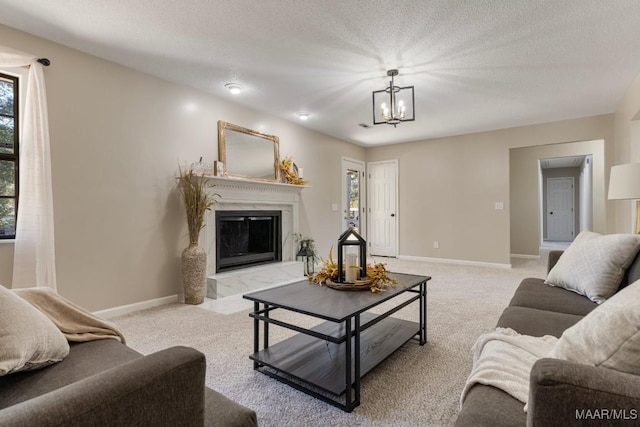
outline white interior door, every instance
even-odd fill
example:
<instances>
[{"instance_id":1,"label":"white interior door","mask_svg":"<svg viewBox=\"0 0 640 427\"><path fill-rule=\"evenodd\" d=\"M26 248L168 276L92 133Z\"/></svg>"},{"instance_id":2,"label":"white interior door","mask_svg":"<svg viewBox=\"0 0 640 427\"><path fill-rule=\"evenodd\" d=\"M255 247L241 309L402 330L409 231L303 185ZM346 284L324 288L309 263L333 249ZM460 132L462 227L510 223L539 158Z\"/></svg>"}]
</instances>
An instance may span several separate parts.
<instances>
[{"instance_id":1,"label":"white interior door","mask_svg":"<svg viewBox=\"0 0 640 427\"><path fill-rule=\"evenodd\" d=\"M367 164L369 193L368 201L369 209L369 231L368 235L369 251L372 255L397 257L397 230L398 226L397 197L397 179L398 163L396 159L391 161L373 162Z\"/></svg>"},{"instance_id":2,"label":"white interior door","mask_svg":"<svg viewBox=\"0 0 640 427\"><path fill-rule=\"evenodd\" d=\"M555 241L572 242L574 237L574 180L571 176L566 178L551 178L547 179L547 216L548 240Z\"/></svg>"},{"instance_id":3,"label":"white interior door","mask_svg":"<svg viewBox=\"0 0 640 427\"><path fill-rule=\"evenodd\" d=\"M365 166L364 162L343 158L342 163L342 223L340 232L353 227L361 236L366 237L366 222L364 196L366 192Z\"/></svg>"}]
</instances>

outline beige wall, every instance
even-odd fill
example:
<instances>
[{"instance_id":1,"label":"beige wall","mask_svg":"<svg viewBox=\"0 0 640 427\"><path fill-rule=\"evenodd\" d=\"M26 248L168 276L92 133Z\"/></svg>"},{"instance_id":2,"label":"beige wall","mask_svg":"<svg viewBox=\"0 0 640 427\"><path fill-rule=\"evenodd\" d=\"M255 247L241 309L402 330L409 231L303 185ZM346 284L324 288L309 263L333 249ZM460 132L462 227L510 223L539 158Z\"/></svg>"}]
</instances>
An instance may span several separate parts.
<instances>
[{"instance_id":1,"label":"beige wall","mask_svg":"<svg viewBox=\"0 0 640 427\"><path fill-rule=\"evenodd\" d=\"M634 162L640 162L640 73L630 87L621 101L615 113L615 160L614 164L624 164ZM633 221L632 217L633 209L632 202L628 201L616 201L612 202L615 207L615 232L633 232Z\"/></svg>"},{"instance_id":2,"label":"beige wall","mask_svg":"<svg viewBox=\"0 0 640 427\"><path fill-rule=\"evenodd\" d=\"M51 59L52 65L45 71L49 111L55 219L56 259L59 293L90 310L98 310L153 299L178 293L181 287L180 254L188 242L185 217L176 191L174 178L179 162L194 162L202 155L207 162L217 158L217 123L220 119L279 136L281 155L291 155L304 170L313 187L302 191L300 231L316 238L320 252L326 253L340 231L340 214L331 210L331 204L340 202L341 160L343 156L364 160L365 152L363 148L311 131L292 123L245 108L187 87L171 83L0 25L0 39L3 45ZM10 286L13 244L0 244L0 281Z\"/></svg>"},{"instance_id":3,"label":"beige wall","mask_svg":"<svg viewBox=\"0 0 640 427\"><path fill-rule=\"evenodd\" d=\"M216 159L216 122L220 119L280 136L282 155L292 155L311 181L312 188L302 191L301 232L316 238L320 252L325 254L341 227L340 213L330 211L331 203L340 204L340 166L342 157L374 161L399 159L400 242L399 253L405 255L508 264L511 251L510 226L509 149L596 139L604 139L605 188L610 165L635 159L640 159L640 128L630 125L640 109L640 75L615 112L615 147L614 142L614 114L367 149L343 142L180 85L173 84L0 25L0 38L5 45L51 59L53 63L46 71L50 115L57 260L59 292L92 311L174 294L180 291L180 252L187 242L185 222L173 179L178 161L191 162L202 156L208 161ZM14 248L8 242L0 245L0 283L10 284ZM603 230L630 228L630 209L618 209L619 216L605 215ZM495 211L494 202L505 202L504 211ZM439 240L441 249L432 249L433 240Z\"/></svg>"},{"instance_id":4,"label":"beige wall","mask_svg":"<svg viewBox=\"0 0 640 427\"><path fill-rule=\"evenodd\" d=\"M593 154L593 231L604 233L613 226L612 222L607 223L606 181L608 180L608 168L606 164L606 140L601 140L543 145L510 149L510 175L511 219L510 228L511 254L538 256L540 243L540 211L539 202L538 159L562 157ZM607 116L611 122L612 116Z\"/></svg>"},{"instance_id":5,"label":"beige wall","mask_svg":"<svg viewBox=\"0 0 640 427\"><path fill-rule=\"evenodd\" d=\"M607 164L613 160L613 114L529 126L373 148L367 150L367 161L399 159L399 251L400 255L506 264L510 263L510 234L509 149L575 141L602 139L605 141L604 156ZM495 210L495 202L504 202L505 210ZM434 249L432 244L434 240L440 241L440 249ZM612 228L612 222L605 225Z\"/></svg>"}]
</instances>

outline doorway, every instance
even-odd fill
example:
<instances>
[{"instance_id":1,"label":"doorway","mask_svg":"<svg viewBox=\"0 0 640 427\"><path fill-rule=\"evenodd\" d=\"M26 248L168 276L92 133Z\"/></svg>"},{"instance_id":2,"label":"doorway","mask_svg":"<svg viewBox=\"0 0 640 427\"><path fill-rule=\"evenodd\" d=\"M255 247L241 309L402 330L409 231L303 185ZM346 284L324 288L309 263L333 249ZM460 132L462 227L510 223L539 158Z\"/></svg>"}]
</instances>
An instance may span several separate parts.
<instances>
[{"instance_id":1,"label":"doorway","mask_svg":"<svg viewBox=\"0 0 640 427\"><path fill-rule=\"evenodd\" d=\"M592 178L593 162L592 155L573 156L539 159L540 199L539 203L541 214L540 234L541 247L565 247L574 240L579 231L591 229L593 224L592 195Z\"/></svg>"},{"instance_id":2,"label":"doorway","mask_svg":"<svg viewBox=\"0 0 640 427\"><path fill-rule=\"evenodd\" d=\"M371 255L375 255L393 257L397 257L398 240L398 207L397 198L398 190L397 185L398 163L397 159L388 161L372 162L367 163L369 192L368 202L369 206L369 251Z\"/></svg>"},{"instance_id":3,"label":"doorway","mask_svg":"<svg viewBox=\"0 0 640 427\"><path fill-rule=\"evenodd\" d=\"M365 166L364 162L346 158L342 158L342 216L340 233L345 230L352 228L362 236L365 237L366 225L366 221L364 201L364 196L366 192Z\"/></svg>"},{"instance_id":4,"label":"doorway","mask_svg":"<svg viewBox=\"0 0 640 427\"><path fill-rule=\"evenodd\" d=\"M509 149L509 237L512 256L525 258L532 257L537 258L547 253L547 248L566 247L568 243L561 244L545 241L547 234L544 228L546 223L546 183L542 177L543 171L547 173L560 168L550 168L557 165L556 159L565 160L577 157L584 159L581 164L579 160L566 166L573 167L576 175L554 175L553 177L574 176L574 184L578 189L578 193L575 197L575 208L577 216L575 220L575 235L584 230L589 230L604 234L607 230L606 193L605 140L595 140L558 143L513 148ZM551 164L541 164L547 161Z\"/></svg>"}]
</instances>

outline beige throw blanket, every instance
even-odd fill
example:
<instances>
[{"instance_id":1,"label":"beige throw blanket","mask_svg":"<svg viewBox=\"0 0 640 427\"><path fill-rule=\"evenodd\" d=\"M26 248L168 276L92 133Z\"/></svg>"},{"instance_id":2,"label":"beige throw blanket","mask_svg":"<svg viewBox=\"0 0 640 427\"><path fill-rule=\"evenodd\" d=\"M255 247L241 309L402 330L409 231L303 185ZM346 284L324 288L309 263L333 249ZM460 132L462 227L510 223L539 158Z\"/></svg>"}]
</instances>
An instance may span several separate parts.
<instances>
[{"instance_id":1,"label":"beige throw blanket","mask_svg":"<svg viewBox=\"0 0 640 427\"><path fill-rule=\"evenodd\" d=\"M480 336L473 347L473 369L467 380L461 396L460 403L462 404L469 390L477 383L492 386L500 389L522 402L526 404L528 399L530 371L535 361L540 358L547 356L557 341L556 337L550 336L536 337L521 335L509 328L498 328L493 332Z\"/></svg>"},{"instance_id":2,"label":"beige throw blanket","mask_svg":"<svg viewBox=\"0 0 640 427\"><path fill-rule=\"evenodd\" d=\"M125 338L115 325L111 322L101 319L61 296L51 289L43 287L11 290L24 299L52 320L70 342L82 342L103 339L115 339L125 344Z\"/></svg>"}]
</instances>

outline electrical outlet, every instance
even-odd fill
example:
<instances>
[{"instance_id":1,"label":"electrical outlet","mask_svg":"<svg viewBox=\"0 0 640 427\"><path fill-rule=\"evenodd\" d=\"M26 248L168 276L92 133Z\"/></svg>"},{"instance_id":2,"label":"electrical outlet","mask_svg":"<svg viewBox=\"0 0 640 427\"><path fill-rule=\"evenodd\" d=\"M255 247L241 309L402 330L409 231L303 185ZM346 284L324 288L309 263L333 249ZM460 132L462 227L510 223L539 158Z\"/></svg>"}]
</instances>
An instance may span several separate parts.
<instances>
[{"instance_id":1,"label":"electrical outlet","mask_svg":"<svg viewBox=\"0 0 640 427\"><path fill-rule=\"evenodd\" d=\"M434 241L433 243L433 247L434 249L438 249L439 247L439 241Z\"/></svg>"}]
</instances>

